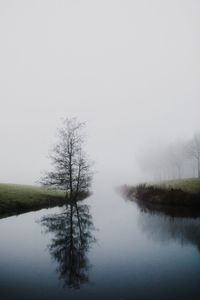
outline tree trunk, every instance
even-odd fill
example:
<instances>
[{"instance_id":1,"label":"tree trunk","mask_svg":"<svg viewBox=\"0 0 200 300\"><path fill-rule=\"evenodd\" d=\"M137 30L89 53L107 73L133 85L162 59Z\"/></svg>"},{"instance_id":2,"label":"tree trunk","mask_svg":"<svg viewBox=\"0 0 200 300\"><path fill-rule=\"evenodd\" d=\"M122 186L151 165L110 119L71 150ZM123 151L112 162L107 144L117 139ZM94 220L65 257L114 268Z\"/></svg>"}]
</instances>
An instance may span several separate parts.
<instances>
[{"instance_id":1,"label":"tree trunk","mask_svg":"<svg viewBox=\"0 0 200 300\"><path fill-rule=\"evenodd\" d=\"M178 179L181 179L181 167L178 167Z\"/></svg>"},{"instance_id":2,"label":"tree trunk","mask_svg":"<svg viewBox=\"0 0 200 300\"><path fill-rule=\"evenodd\" d=\"M77 197L79 192L79 185L80 181L81 167L79 163L78 174L77 183L76 188L75 201Z\"/></svg>"},{"instance_id":3,"label":"tree trunk","mask_svg":"<svg viewBox=\"0 0 200 300\"><path fill-rule=\"evenodd\" d=\"M71 201L72 198L73 191L72 180L72 157L71 150L73 149L70 149L69 162L69 179L70 183L69 181L70 187L70 194L69 197Z\"/></svg>"}]
</instances>

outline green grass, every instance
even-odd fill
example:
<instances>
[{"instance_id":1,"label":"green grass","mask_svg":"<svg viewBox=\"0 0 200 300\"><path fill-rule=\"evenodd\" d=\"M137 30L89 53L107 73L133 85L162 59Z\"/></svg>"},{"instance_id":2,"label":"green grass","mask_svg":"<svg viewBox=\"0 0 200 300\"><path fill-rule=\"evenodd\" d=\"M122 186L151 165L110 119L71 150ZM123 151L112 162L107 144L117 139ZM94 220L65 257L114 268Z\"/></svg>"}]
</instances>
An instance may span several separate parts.
<instances>
[{"instance_id":1,"label":"green grass","mask_svg":"<svg viewBox=\"0 0 200 300\"><path fill-rule=\"evenodd\" d=\"M200 179L194 178L193 179L173 180L168 181L164 181L160 183L153 183L141 184L131 188L129 188L128 192L129 196L134 195L136 199L149 203L161 205L172 205L196 207L200 208Z\"/></svg>"},{"instance_id":2,"label":"green grass","mask_svg":"<svg viewBox=\"0 0 200 300\"><path fill-rule=\"evenodd\" d=\"M190 179L172 180L168 181L164 181L159 184L156 185L167 188L180 189L183 191L193 193L199 193L200 191L200 179L198 178L190 178Z\"/></svg>"},{"instance_id":3,"label":"green grass","mask_svg":"<svg viewBox=\"0 0 200 300\"><path fill-rule=\"evenodd\" d=\"M23 211L29 211L42 208L54 206L64 203L64 194L62 191L58 191L41 187L24 185L6 184L0 184L0 214L13 213L17 213Z\"/></svg>"}]
</instances>

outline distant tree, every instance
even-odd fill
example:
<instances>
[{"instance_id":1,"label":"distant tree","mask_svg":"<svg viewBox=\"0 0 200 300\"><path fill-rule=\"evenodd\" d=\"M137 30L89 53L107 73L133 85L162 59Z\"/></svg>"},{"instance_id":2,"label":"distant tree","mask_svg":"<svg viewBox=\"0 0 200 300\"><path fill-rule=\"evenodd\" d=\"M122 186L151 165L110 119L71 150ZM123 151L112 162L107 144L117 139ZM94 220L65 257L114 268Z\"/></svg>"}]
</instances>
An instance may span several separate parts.
<instances>
[{"instance_id":1,"label":"distant tree","mask_svg":"<svg viewBox=\"0 0 200 300\"><path fill-rule=\"evenodd\" d=\"M199 133L195 135L192 140L188 143L187 148L187 150L189 157L195 160L197 164L198 176L199 179L200 177L200 133Z\"/></svg>"},{"instance_id":2,"label":"distant tree","mask_svg":"<svg viewBox=\"0 0 200 300\"><path fill-rule=\"evenodd\" d=\"M171 164L171 168L175 170L177 174L174 176L180 179L182 175L182 170L183 166L186 156L184 146L185 145L181 142L176 142L172 144L168 147L168 161L170 166Z\"/></svg>"},{"instance_id":3,"label":"distant tree","mask_svg":"<svg viewBox=\"0 0 200 300\"><path fill-rule=\"evenodd\" d=\"M76 118L69 119L65 119L63 122L63 126L58 131L58 141L55 147L53 148L51 158L55 170L47 173L42 179L42 184L49 186L54 186L60 189L65 190L66 198L75 201L79 195L83 194L88 193L92 178L92 173L90 170L91 164L87 158L85 153L83 149L84 141L84 136L82 130L85 124L78 122Z\"/></svg>"}]
</instances>

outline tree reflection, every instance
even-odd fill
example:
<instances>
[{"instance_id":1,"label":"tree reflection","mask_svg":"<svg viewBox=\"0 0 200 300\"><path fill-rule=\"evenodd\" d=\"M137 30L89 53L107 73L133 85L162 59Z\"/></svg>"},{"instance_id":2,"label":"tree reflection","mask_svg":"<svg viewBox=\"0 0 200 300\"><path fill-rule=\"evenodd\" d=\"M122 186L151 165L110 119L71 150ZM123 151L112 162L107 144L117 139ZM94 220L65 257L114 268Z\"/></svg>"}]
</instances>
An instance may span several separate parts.
<instances>
[{"instance_id":1,"label":"tree reflection","mask_svg":"<svg viewBox=\"0 0 200 300\"><path fill-rule=\"evenodd\" d=\"M200 253L200 219L194 210L194 215L191 210L188 212L184 209L179 208L181 214L178 214L178 209L171 208L167 207L167 208L163 207L163 209L159 208L153 209L153 207L144 208L144 204L142 207L140 205L141 213L139 220L139 225L143 232L147 233L147 236L155 241L162 243L168 243L174 241L182 245L192 245L196 247ZM191 213L191 215L188 214Z\"/></svg>"},{"instance_id":2,"label":"tree reflection","mask_svg":"<svg viewBox=\"0 0 200 300\"><path fill-rule=\"evenodd\" d=\"M88 274L89 264L87 254L91 244L95 239L92 233L94 229L92 218L88 205L76 202L71 204L66 205L64 212L60 214L54 214L43 217L41 221L42 225L46 227L46 232L51 232L54 236L49 246L49 250L52 257L58 262L58 266L57 270L59 274L59 279L63 280L65 285L75 288L80 288L80 285L89 281Z\"/></svg>"},{"instance_id":3,"label":"tree reflection","mask_svg":"<svg viewBox=\"0 0 200 300\"><path fill-rule=\"evenodd\" d=\"M124 197L132 202L136 203L140 211L139 220L139 225L141 230L150 238L157 242L162 243L176 242L182 245L191 245L195 246L200 253L200 212L198 209L190 207L173 206L169 206L160 204L155 204L145 201L141 201L134 198L130 195L124 192L123 188L121 192Z\"/></svg>"}]
</instances>

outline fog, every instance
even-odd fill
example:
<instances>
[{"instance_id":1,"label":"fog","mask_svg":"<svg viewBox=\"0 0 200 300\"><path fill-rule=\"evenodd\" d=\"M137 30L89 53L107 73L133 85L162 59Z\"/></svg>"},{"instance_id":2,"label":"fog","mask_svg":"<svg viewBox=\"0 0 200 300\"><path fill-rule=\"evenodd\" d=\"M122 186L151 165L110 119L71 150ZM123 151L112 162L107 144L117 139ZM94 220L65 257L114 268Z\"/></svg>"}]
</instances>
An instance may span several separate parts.
<instances>
[{"instance_id":1,"label":"fog","mask_svg":"<svg viewBox=\"0 0 200 300\"><path fill-rule=\"evenodd\" d=\"M200 106L199 96L200 78L200 2L196 0L185 1L171 0L166 1L154 0L122 0L81 1L77 0L35 0L28 1L0 0L0 35L1 39L0 56L0 99L1 103L0 116L0 136L1 140L0 157L0 182L5 182L34 184L40 177L42 171L48 169L50 165L48 153L55 140L56 129L61 125L61 118L76 116L80 121L86 121L87 151L91 159L95 160L96 182L115 184L131 183L145 179L145 173L140 161L141 153L150 149L182 139L190 139L200 128L200 120L199 116Z\"/></svg>"}]
</instances>

